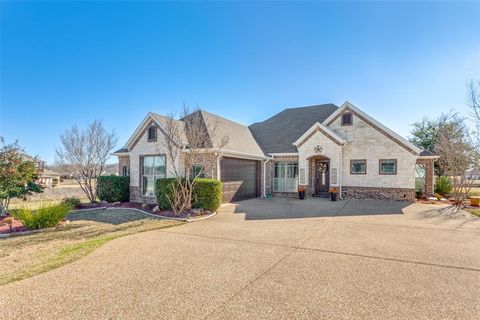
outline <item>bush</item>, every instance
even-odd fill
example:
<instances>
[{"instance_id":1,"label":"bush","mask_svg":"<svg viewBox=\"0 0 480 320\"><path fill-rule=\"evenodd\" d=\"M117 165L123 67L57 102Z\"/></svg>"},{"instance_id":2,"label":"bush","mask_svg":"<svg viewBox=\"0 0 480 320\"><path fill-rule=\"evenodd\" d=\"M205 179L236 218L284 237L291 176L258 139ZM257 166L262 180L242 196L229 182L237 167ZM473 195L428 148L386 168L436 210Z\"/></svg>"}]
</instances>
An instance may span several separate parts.
<instances>
[{"instance_id":1,"label":"bush","mask_svg":"<svg viewBox=\"0 0 480 320\"><path fill-rule=\"evenodd\" d=\"M442 195L446 195L450 193L452 189L452 187L450 179L446 176L441 176L437 178L435 189L434 192Z\"/></svg>"},{"instance_id":2,"label":"bush","mask_svg":"<svg viewBox=\"0 0 480 320\"><path fill-rule=\"evenodd\" d=\"M99 199L109 202L124 202L129 201L129 177L121 176L102 176L98 177L97 184L97 190Z\"/></svg>"},{"instance_id":3,"label":"bush","mask_svg":"<svg viewBox=\"0 0 480 320\"><path fill-rule=\"evenodd\" d=\"M222 199L222 186L221 181L215 179L211 179L197 178L194 186L192 206L195 208L199 208L211 211L216 211L220 207Z\"/></svg>"},{"instance_id":4,"label":"bush","mask_svg":"<svg viewBox=\"0 0 480 320\"><path fill-rule=\"evenodd\" d=\"M199 208L211 211L214 211L218 209L221 203L222 197L222 187L221 182L215 179L196 178L192 198L192 208ZM172 185L176 182L176 178L163 178L156 180L156 196L159 208L162 210L170 210L171 208L169 199L172 197Z\"/></svg>"},{"instance_id":5,"label":"bush","mask_svg":"<svg viewBox=\"0 0 480 320\"><path fill-rule=\"evenodd\" d=\"M63 203L54 205L43 203L38 210L32 210L25 207L16 211L11 213L14 218L21 221L22 223L27 229L32 230L45 228L54 227L63 219L67 216L72 207L68 205Z\"/></svg>"},{"instance_id":6,"label":"bush","mask_svg":"<svg viewBox=\"0 0 480 320\"><path fill-rule=\"evenodd\" d=\"M171 209L170 200L168 200L172 198L172 185L176 182L176 178L162 178L156 180L155 192L158 205L161 210L169 210Z\"/></svg>"},{"instance_id":7,"label":"bush","mask_svg":"<svg viewBox=\"0 0 480 320\"><path fill-rule=\"evenodd\" d=\"M71 206L72 208L76 208L80 206L81 202L81 200L79 198L75 197L68 197L64 199L63 199L61 203L67 205Z\"/></svg>"}]
</instances>

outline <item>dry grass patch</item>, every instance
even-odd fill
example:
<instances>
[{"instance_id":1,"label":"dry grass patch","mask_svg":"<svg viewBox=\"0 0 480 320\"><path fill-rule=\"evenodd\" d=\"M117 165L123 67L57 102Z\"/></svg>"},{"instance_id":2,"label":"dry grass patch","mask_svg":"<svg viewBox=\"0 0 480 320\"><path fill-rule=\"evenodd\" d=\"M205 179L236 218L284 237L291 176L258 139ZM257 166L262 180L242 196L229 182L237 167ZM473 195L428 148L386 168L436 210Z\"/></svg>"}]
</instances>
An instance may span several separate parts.
<instances>
[{"instance_id":1,"label":"dry grass patch","mask_svg":"<svg viewBox=\"0 0 480 320\"><path fill-rule=\"evenodd\" d=\"M480 217L480 208L473 208L469 207L471 208L465 208L464 210L476 216Z\"/></svg>"},{"instance_id":2,"label":"dry grass patch","mask_svg":"<svg viewBox=\"0 0 480 320\"><path fill-rule=\"evenodd\" d=\"M30 277L66 264L81 258L112 239L131 234L178 225L182 222L154 218L132 210L97 210L69 213L70 224L40 233L4 239L0 241L0 285Z\"/></svg>"}]
</instances>

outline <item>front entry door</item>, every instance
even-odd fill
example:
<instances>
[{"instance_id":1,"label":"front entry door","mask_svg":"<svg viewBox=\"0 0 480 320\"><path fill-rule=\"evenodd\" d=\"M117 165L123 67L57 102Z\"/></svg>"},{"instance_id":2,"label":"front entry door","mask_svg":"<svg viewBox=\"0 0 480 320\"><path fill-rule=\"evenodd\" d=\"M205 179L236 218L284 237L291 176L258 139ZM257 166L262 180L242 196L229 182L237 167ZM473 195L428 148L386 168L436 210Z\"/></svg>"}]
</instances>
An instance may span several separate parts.
<instances>
[{"instance_id":1,"label":"front entry door","mask_svg":"<svg viewBox=\"0 0 480 320\"><path fill-rule=\"evenodd\" d=\"M329 191L329 161L327 160L318 160L316 166L316 194L324 193Z\"/></svg>"}]
</instances>

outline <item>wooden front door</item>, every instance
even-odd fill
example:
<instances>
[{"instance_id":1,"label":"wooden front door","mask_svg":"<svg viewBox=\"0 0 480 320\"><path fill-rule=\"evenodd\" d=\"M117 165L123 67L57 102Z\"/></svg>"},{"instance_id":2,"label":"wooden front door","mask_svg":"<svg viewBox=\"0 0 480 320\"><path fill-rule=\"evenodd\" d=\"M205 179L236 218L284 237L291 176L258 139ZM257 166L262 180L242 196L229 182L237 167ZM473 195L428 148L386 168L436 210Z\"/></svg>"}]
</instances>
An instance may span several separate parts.
<instances>
[{"instance_id":1,"label":"wooden front door","mask_svg":"<svg viewBox=\"0 0 480 320\"><path fill-rule=\"evenodd\" d=\"M329 191L329 160L318 160L316 164L316 194L324 193Z\"/></svg>"}]
</instances>

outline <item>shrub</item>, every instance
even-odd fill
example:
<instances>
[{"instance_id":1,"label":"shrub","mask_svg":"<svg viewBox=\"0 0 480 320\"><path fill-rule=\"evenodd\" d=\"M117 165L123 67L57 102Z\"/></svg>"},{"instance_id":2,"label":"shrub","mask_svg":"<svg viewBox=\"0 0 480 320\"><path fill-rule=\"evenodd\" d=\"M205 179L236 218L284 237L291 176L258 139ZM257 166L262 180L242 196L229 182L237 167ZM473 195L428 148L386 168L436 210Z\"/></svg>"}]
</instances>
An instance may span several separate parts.
<instances>
[{"instance_id":1,"label":"shrub","mask_svg":"<svg viewBox=\"0 0 480 320\"><path fill-rule=\"evenodd\" d=\"M109 202L124 202L129 201L129 177L121 176L102 176L98 177L97 184L97 190L99 199Z\"/></svg>"},{"instance_id":2,"label":"shrub","mask_svg":"<svg viewBox=\"0 0 480 320\"><path fill-rule=\"evenodd\" d=\"M211 211L216 211L220 207L222 199L222 186L221 181L215 179L211 179L197 178L194 186L192 206L195 208L199 208Z\"/></svg>"},{"instance_id":3,"label":"shrub","mask_svg":"<svg viewBox=\"0 0 480 320\"><path fill-rule=\"evenodd\" d=\"M81 202L81 200L79 198L75 197L68 197L64 199L63 199L61 203L67 205L71 206L72 208L76 208L80 206Z\"/></svg>"},{"instance_id":4,"label":"shrub","mask_svg":"<svg viewBox=\"0 0 480 320\"><path fill-rule=\"evenodd\" d=\"M161 210L169 210L171 209L170 200L168 200L172 198L172 185L176 182L176 178L162 178L156 180L155 192L158 205Z\"/></svg>"},{"instance_id":5,"label":"shrub","mask_svg":"<svg viewBox=\"0 0 480 320\"><path fill-rule=\"evenodd\" d=\"M450 179L446 176L441 176L437 178L435 189L434 192L442 195L445 195L450 193L452 189L452 185Z\"/></svg>"},{"instance_id":6,"label":"shrub","mask_svg":"<svg viewBox=\"0 0 480 320\"><path fill-rule=\"evenodd\" d=\"M20 220L25 227L30 230L41 229L43 228L54 227L63 219L67 216L72 207L64 203L52 205L47 203L43 203L38 210L32 210L25 207L14 212L12 212L12 215L15 219Z\"/></svg>"},{"instance_id":7,"label":"shrub","mask_svg":"<svg viewBox=\"0 0 480 320\"><path fill-rule=\"evenodd\" d=\"M192 198L192 208L199 208L211 211L214 211L218 209L221 203L222 197L222 187L221 182L215 179L196 178ZM156 196L159 208L162 210L171 210L170 200L172 196L172 185L176 182L176 178L163 178L156 180Z\"/></svg>"}]
</instances>

